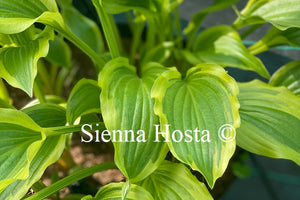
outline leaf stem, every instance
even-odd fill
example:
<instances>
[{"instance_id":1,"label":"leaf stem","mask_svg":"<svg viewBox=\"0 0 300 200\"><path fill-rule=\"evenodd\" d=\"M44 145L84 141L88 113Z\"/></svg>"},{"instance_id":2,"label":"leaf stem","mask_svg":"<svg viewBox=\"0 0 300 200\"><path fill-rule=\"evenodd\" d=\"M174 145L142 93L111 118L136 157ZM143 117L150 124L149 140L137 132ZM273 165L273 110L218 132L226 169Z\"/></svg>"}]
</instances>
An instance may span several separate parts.
<instances>
[{"instance_id":1,"label":"leaf stem","mask_svg":"<svg viewBox=\"0 0 300 200\"><path fill-rule=\"evenodd\" d=\"M114 29L115 28L111 25L111 21L108 14L105 11L99 1L100 0L92 0L93 3L97 11L99 19L100 19L104 33L108 46L109 47L112 58L115 58L120 57L120 53L119 48L115 34Z\"/></svg>"},{"instance_id":2,"label":"leaf stem","mask_svg":"<svg viewBox=\"0 0 300 200\"><path fill-rule=\"evenodd\" d=\"M267 45L263 42L262 41L258 41L258 42L248 48L249 52L253 55L256 55L263 52L268 50L269 49L268 45Z\"/></svg>"},{"instance_id":3,"label":"leaf stem","mask_svg":"<svg viewBox=\"0 0 300 200\"><path fill-rule=\"evenodd\" d=\"M73 43L85 53L89 56L96 65L99 68L97 69L102 69L106 63L106 61L101 57L92 49L84 42L80 39L74 34L69 30L61 30L60 33L69 40Z\"/></svg>"},{"instance_id":4,"label":"leaf stem","mask_svg":"<svg viewBox=\"0 0 300 200\"><path fill-rule=\"evenodd\" d=\"M45 133L47 137L56 136L63 134L69 134L67 133L77 132L81 130L82 124L78 124L80 125L63 126L56 127L44 128L43 127L43 132Z\"/></svg>"},{"instance_id":5,"label":"leaf stem","mask_svg":"<svg viewBox=\"0 0 300 200\"><path fill-rule=\"evenodd\" d=\"M133 41L131 46L130 55L130 63L133 64L134 64L135 56L138 48L141 41L141 37L144 29L144 21L141 19L139 19L139 20L135 22L135 26L132 28L134 28L133 33ZM139 17L141 17L140 15Z\"/></svg>"},{"instance_id":6,"label":"leaf stem","mask_svg":"<svg viewBox=\"0 0 300 200\"><path fill-rule=\"evenodd\" d=\"M94 173L110 169L116 169L116 165L112 162L106 162L100 164L94 165L91 167L80 170L58 181L46 188L27 198L25 200L45 199L46 198L51 195L63 188L77 181L92 175Z\"/></svg>"},{"instance_id":7,"label":"leaf stem","mask_svg":"<svg viewBox=\"0 0 300 200\"><path fill-rule=\"evenodd\" d=\"M47 137L56 136L63 134L74 133L72 132L77 132L81 131L81 129L84 124L77 124L79 125L62 126L55 127L43 128L43 131ZM96 127L100 128L105 129L105 126L103 122L97 122L99 123L95 123L91 124L92 127Z\"/></svg>"},{"instance_id":8,"label":"leaf stem","mask_svg":"<svg viewBox=\"0 0 300 200\"><path fill-rule=\"evenodd\" d=\"M34 93L36 97L39 101L41 104L46 102L45 95L43 91L40 86L40 85L37 81L37 79L34 83L33 87Z\"/></svg>"}]
</instances>

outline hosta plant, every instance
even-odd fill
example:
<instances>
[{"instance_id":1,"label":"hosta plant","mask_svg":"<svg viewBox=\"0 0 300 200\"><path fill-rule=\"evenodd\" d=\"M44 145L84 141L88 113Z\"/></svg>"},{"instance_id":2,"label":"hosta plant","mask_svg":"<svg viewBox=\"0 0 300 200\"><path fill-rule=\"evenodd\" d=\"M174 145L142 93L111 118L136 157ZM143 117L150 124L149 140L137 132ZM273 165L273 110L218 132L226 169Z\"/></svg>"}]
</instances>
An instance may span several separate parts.
<instances>
[{"instance_id":1,"label":"hosta plant","mask_svg":"<svg viewBox=\"0 0 300 200\"><path fill-rule=\"evenodd\" d=\"M264 64L256 55L279 45L300 46L300 0L249 0L244 9L238 10L235 5L239 0L216 0L207 8L196 13L185 28L181 23L178 8L183 0L146 0L142 1L126 0L91 0L99 17L100 25L80 13L72 4L72 0L0 0L0 189L0 200L56 198L56 192L72 183L103 170L118 168L124 175L126 181L104 185L95 196L71 195L67 199L159 199L188 199L214 199L210 193L217 179L221 179L237 146L250 152L274 158L290 159L300 166L300 61L294 61L283 66L273 74L269 73ZM103 163L79 170L47 187L36 187L46 168L57 161L70 147L71 136L80 133L82 145L90 142L102 144L112 142L114 147L114 162ZM215 26L199 31L202 22L207 14L232 6L238 16L232 24ZM74 45L89 57L94 66L93 77L78 79L73 74L75 64L71 56ZM249 82L239 83L227 73L226 66L256 72L266 81L254 80ZM245 46L242 39L264 23L272 24L270 30L253 46ZM35 98L21 109L13 107L18 99L13 99L7 89L8 84ZM121 13L127 18L131 37L129 46L125 44L113 16ZM65 78L75 86L67 88L63 87ZM61 95L63 89L71 91L67 97ZM34 190L37 194L25 195L29 190ZM88 66L82 65L84 71Z\"/></svg>"}]
</instances>

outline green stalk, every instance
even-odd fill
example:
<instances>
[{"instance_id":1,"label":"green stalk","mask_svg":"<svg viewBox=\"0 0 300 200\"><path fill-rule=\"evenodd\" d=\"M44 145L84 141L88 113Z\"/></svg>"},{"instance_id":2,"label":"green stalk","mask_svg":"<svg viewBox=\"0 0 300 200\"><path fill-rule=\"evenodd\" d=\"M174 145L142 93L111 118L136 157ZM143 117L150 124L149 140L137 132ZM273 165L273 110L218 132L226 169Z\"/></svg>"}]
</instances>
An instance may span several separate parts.
<instances>
[{"instance_id":1,"label":"green stalk","mask_svg":"<svg viewBox=\"0 0 300 200\"><path fill-rule=\"evenodd\" d=\"M118 45L113 26L112 27L111 22L109 16L104 10L102 6L99 1L100 0L92 0L93 3L97 11L99 18L101 22L105 37L111 54L112 58L115 58L120 57L120 53Z\"/></svg>"},{"instance_id":2,"label":"green stalk","mask_svg":"<svg viewBox=\"0 0 300 200\"><path fill-rule=\"evenodd\" d=\"M60 190L65 187L77 181L92 175L97 172L104 171L110 169L116 169L116 165L112 162L107 162L95 165L91 167L80 170L58 181L46 188L27 198L24 200L29 200L44 199Z\"/></svg>"},{"instance_id":3,"label":"green stalk","mask_svg":"<svg viewBox=\"0 0 300 200\"><path fill-rule=\"evenodd\" d=\"M113 17L113 15L108 15L110 23L111 27L112 25L113 34L114 32L114 37L116 41L117 47L118 45L118 50L120 54L123 52L122 41L120 36L119 31Z\"/></svg>"},{"instance_id":4,"label":"green stalk","mask_svg":"<svg viewBox=\"0 0 300 200\"><path fill-rule=\"evenodd\" d=\"M77 132L81 131L81 127L85 124L77 124L79 125L62 126L46 128L43 128L43 131L47 137L56 136L63 134L69 134L67 133ZM105 129L105 126L103 122L97 122L99 123L95 123L91 124L93 128L97 124L96 128L97 127Z\"/></svg>"},{"instance_id":5,"label":"green stalk","mask_svg":"<svg viewBox=\"0 0 300 200\"><path fill-rule=\"evenodd\" d=\"M268 45L267 45L263 42L262 41L258 41L257 43L248 48L249 52L253 55L255 55L263 52L268 50L269 49Z\"/></svg>"},{"instance_id":6,"label":"green stalk","mask_svg":"<svg viewBox=\"0 0 300 200\"><path fill-rule=\"evenodd\" d=\"M81 131L82 124L78 124L80 125L63 126L47 128L43 128L43 132L45 133L47 137L56 136L64 134L68 134L69 133Z\"/></svg>"},{"instance_id":7,"label":"green stalk","mask_svg":"<svg viewBox=\"0 0 300 200\"><path fill-rule=\"evenodd\" d=\"M134 64L134 61L137 50L139 45L140 45L142 33L143 33L144 26L144 22L136 22L135 27L134 25L133 36L133 41L131 46L130 55L130 63Z\"/></svg>"},{"instance_id":8,"label":"green stalk","mask_svg":"<svg viewBox=\"0 0 300 200\"><path fill-rule=\"evenodd\" d=\"M180 19L178 6L177 6L174 12L175 14L175 22L176 30L177 34L176 41L180 41L178 42L178 46L181 50L183 46L182 41L183 41L181 29L181 24Z\"/></svg>"},{"instance_id":9,"label":"green stalk","mask_svg":"<svg viewBox=\"0 0 300 200\"><path fill-rule=\"evenodd\" d=\"M154 19L149 19L148 22L147 34L146 38L147 36L146 45L146 49L149 50L153 48L155 44L155 24L153 20Z\"/></svg>"},{"instance_id":10,"label":"green stalk","mask_svg":"<svg viewBox=\"0 0 300 200\"><path fill-rule=\"evenodd\" d=\"M37 81L37 79L34 83L33 88L34 93L36 97L39 101L41 104L46 102L45 95L43 91L40 86L40 85Z\"/></svg>"},{"instance_id":11,"label":"green stalk","mask_svg":"<svg viewBox=\"0 0 300 200\"><path fill-rule=\"evenodd\" d=\"M60 33L70 41L73 43L85 53L89 56L99 69L98 70L103 68L106 63L106 61L101 57L92 49L84 42L80 39L74 34L71 31L67 30L62 30L60 31L58 30Z\"/></svg>"}]
</instances>

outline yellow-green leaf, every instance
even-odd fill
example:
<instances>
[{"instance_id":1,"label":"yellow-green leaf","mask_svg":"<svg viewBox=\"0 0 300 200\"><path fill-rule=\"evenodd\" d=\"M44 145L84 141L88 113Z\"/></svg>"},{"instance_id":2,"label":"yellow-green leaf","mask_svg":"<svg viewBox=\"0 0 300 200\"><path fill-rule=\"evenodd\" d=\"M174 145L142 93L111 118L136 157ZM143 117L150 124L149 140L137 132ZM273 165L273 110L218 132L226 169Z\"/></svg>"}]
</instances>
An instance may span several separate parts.
<instances>
[{"instance_id":1,"label":"yellow-green leaf","mask_svg":"<svg viewBox=\"0 0 300 200\"><path fill-rule=\"evenodd\" d=\"M87 200L89 199L100 200L123 200L123 190L125 189L126 185L126 183L122 182L120 183L111 183L101 188L98 192L94 198L89 196L84 198ZM153 198L148 191L141 187L133 184L131 184L126 198L124 199L129 200L153 200Z\"/></svg>"},{"instance_id":2,"label":"yellow-green leaf","mask_svg":"<svg viewBox=\"0 0 300 200\"><path fill-rule=\"evenodd\" d=\"M0 77L4 78L9 84L13 86L21 89L31 96L32 94L33 85L37 72L37 63L40 58L46 56L48 52L49 46L48 42L53 36L53 31L50 29L45 29L42 33L38 34L36 33L36 29L32 27L21 33L10 35L5 36L10 39L10 43L5 42L5 46L0 49Z\"/></svg>"},{"instance_id":3,"label":"yellow-green leaf","mask_svg":"<svg viewBox=\"0 0 300 200\"><path fill-rule=\"evenodd\" d=\"M174 200L191 199L195 200L197 199L210 200L214 199L211 196L204 183L199 182L195 176L193 176L189 169L181 163L173 163L168 161L164 161L153 173L139 184L148 191L150 192L154 199L159 200L167 200L171 199Z\"/></svg>"},{"instance_id":4,"label":"yellow-green leaf","mask_svg":"<svg viewBox=\"0 0 300 200\"><path fill-rule=\"evenodd\" d=\"M281 30L285 30L289 28L296 27L300 28L300 1L298 0L251 0L253 1L248 1L248 3L244 10L241 13L238 20L233 24L239 28L247 25L254 24L261 24L265 22L268 22L272 24L276 27Z\"/></svg>"},{"instance_id":5,"label":"yellow-green leaf","mask_svg":"<svg viewBox=\"0 0 300 200\"><path fill-rule=\"evenodd\" d=\"M258 58L251 54L243 44L241 39L238 33L232 28L224 25L220 25L208 29L199 34L194 45L194 52L200 62L209 63L214 63L226 66L236 67L241 69L254 71L266 78L269 78L269 74L262 62Z\"/></svg>"},{"instance_id":6,"label":"yellow-green leaf","mask_svg":"<svg viewBox=\"0 0 300 200\"><path fill-rule=\"evenodd\" d=\"M216 180L224 173L229 161L235 150L234 128L238 127L240 122L238 112L239 104L236 97L238 93L238 88L235 80L228 75L222 67L212 64L201 64L190 69L187 73L186 77L182 78L180 73L175 68L164 73L156 80L152 90L151 96L155 98L155 112L160 118L161 130L166 140L173 155L182 162L187 164L204 175L210 187L213 187ZM168 128L167 124L171 125Z\"/></svg>"},{"instance_id":7,"label":"yellow-green leaf","mask_svg":"<svg viewBox=\"0 0 300 200\"><path fill-rule=\"evenodd\" d=\"M239 83L240 93L238 97L241 106L240 111L241 121L241 125L239 129L237 129L237 144L241 147L251 152L258 154L275 158L282 158L289 159L300 165L300 142L299 144L300 134L299 130L300 124L300 98L295 95L287 89L283 87L274 87L257 80L247 83Z\"/></svg>"},{"instance_id":8,"label":"yellow-green leaf","mask_svg":"<svg viewBox=\"0 0 300 200\"><path fill-rule=\"evenodd\" d=\"M0 108L0 175L0 194L8 185L17 180L22 180L26 179L29 175L29 168L30 164L34 158L42 144L45 139L45 136L42 132L41 127L37 125L34 121L25 114L19 111L12 109L8 109Z\"/></svg>"},{"instance_id":9,"label":"yellow-green leaf","mask_svg":"<svg viewBox=\"0 0 300 200\"><path fill-rule=\"evenodd\" d=\"M167 148L166 144L155 142L155 129L154 125L159 123L159 119L154 113L153 109L154 105L154 101L150 96L150 92L154 81L165 68L157 64L148 64L140 71L140 77L137 75L136 70L133 66L129 65L128 60L124 58L118 58L109 62L102 70L99 77L99 83L102 90L100 98L102 115L106 127L110 132L114 131L121 131L122 139L117 138L114 143L115 151L115 161L117 166L128 179L132 182L140 181L153 172L159 165L166 155ZM134 137L130 134L125 134L126 130L134 132Z\"/></svg>"},{"instance_id":10,"label":"yellow-green leaf","mask_svg":"<svg viewBox=\"0 0 300 200\"><path fill-rule=\"evenodd\" d=\"M21 199L25 195L35 182L39 180L48 166L58 160L65 146L65 135L58 135L50 138L46 138L35 156L31 161L29 167L29 173L27 178L23 180L17 180L12 183L0 193L0 199L11 200ZM22 110L39 125L43 127L63 126L66 122L65 113L65 109L59 106L52 104L40 104Z\"/></svg>"}]
</instances>

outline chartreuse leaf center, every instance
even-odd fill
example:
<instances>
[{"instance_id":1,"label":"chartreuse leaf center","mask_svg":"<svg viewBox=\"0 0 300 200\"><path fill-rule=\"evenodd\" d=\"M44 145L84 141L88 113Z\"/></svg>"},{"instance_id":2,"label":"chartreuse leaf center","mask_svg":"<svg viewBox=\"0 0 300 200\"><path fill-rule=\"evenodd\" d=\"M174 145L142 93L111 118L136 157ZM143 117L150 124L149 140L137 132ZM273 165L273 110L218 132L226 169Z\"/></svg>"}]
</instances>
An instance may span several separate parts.
<instances>
[{"instance_id":1,"label":"chartreuse leaf center","mask_svg":"<svg viewBox=\"0 0 300 200\"><path fill-rule=\"evenodd\" d=\"M160 118L160 129L171 151L176 158L202 173L212 188L217 178L224 173L229 160L233 154L235 149L234 128L238 127L240 122L238 112L239 104L236 97L238 90L236 83L219 65L203 64L192 68L187 73L186 78L182 79L180 73L174 68L162 74L155 82L151 94L155 99L155 112ZM226 138L231 139L226 142Z\"/></svg>"}]
</instances>

